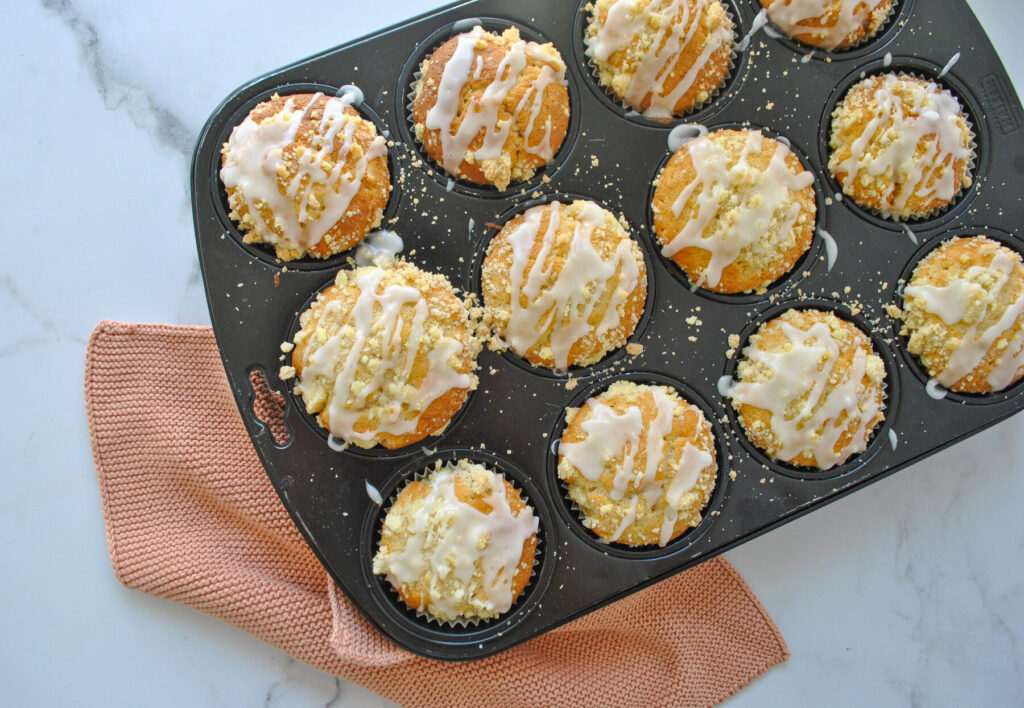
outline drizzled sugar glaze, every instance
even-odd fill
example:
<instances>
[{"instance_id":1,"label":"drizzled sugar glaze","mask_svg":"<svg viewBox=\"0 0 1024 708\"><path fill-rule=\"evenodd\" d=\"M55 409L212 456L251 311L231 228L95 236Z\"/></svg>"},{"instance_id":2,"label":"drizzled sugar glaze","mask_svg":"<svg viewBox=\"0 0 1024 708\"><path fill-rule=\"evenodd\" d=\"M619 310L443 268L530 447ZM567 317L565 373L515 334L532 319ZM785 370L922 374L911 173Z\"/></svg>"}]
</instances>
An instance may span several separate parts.
<instances>
[{"instance_id":1,"label":"drizzled sugar glaze","mask_svg":"<svg viewBox=\"0 0 1024 708\"><path fill-rule=\"evenodd\" d=\"M950 279L945 285L932 285L916 274L904 291L908 321L914 322L908 347L912 353L927 356L930 373L943 387L952 388L973 373L988 359L987 373L980 375L992 391L1003 390L1016 379L1024 363L1024 292L1019 260L1008 250L988 241L978 241L976 252L995 250L988 263L966 267L960 276ZM947 328L939 328L920 323L909 313L918 308L937 317ZM935 343L944 356L935 356Z\"/></svg>"},{"instance_id":2,"label":"drizzled sugar glaze","mask_svg":"<svg viewBox=\"0 0 1024 708\"><path fill-rule=\"evenodd\" d=\"M674 421L683 418L688 410L700 419L699 433L707 435L707 428L700 410L668 392L667 388L655 386L639 386L626 382L616 382L605 396L649 396L654 415L645 415L639 405L632 405L621 411L603 403L600 396L589 400L580 414L586 418L578 425L583 438L572 442L562 441L559 447L561 478L572 479L572 473L565 464L591 483L597 483L611 471L611 482L607 490L608 498L624 511L613 531L601 538L606 542L616 542L640 519L645 521L657 508L661 518L657 534L658 544L663 546L676 535L675 526L681 515L697 514L690 519L695 522L700 520L701 493L695 489L702 474L712 476L716 468L712 454L688 440L669 446ZM590 499L582 500L592 525Z\"/></svg>"},{"instance_id":3,"label":"drizzled sugar glaze","mask_svg":"<svg viewBox=\"0 0 1024 708\"><path fill-rule=\"evenodd\" d=\"M570 366L573 347L586 337L601 339L620 328L627 303L646 291L646 277L639 249L610 214L593 202L579 201L568 207L556 201L527 210L518 224L499 235L509 245L511 256L507 271L509 310L503 337L513 351L525 357L539 348L539 356L558 370ZM599 240L612 239L616 241L613 252L603 254L598 245ZM485 273L502 266L485 264ZM485 286L485 299L493 300Z\"/></svg>"},{"instance_id":4,"label":"drizzled sugar glaze","mask_svg":"<svg viewBox=\"0 0 1024 708\"><path fill-rule=\"evenodd\" d=\"M280 111L259 121L254 120L251 114L233 130L223 149L223 164L219 175L227 190L237 190L238 197L232 197L232 218L241 219L238 209L246 206L243 226L251 228L265 241L303 254L315 248L334 225L344 217L363 182L371 162L387 155L385 140L376 134L371 124L350 112L351 96L324 98L322 93L288 97ZM372 131L374 136L366 149L357 136L358 131ZM300 129L315 132L302 144L296 144ZM318 110L323 111L318 121L311 123L310 118Z\"/></svg>"},{"instance_id":5,"label":"drizzled sugar glaze","mask_svg":"<svg viewBox=\"0 0 1024 708\"><path fill-rule=\"evenodd\" d=\"M602 72L602 80L626 103L651 118L667 119L707 100L709 94L724 78L728 60L727 51L735 37L732 24L718 0L612 0L597 3L593 20L586 39L587 52ZM676 68L685 52L691 62L685 67ZM695 96L683 105L683 98L695 88ZM708 80L708 73L716 73L716 80ZM626 53L626 58L617 57L618 53ZM712 64L720 64L712 71Z\"/></svg>"},{"instance_id":6,"label":"drizzled sugar glaze","mask_svg":"<svg viewBox=\"0 0 1024 708\"><path fill-rule=\"evenodd\" d=\"M837 327L832 315L816 313L823 316L813 320L794 318L788 313L768 325L778 326L785 343L762 346L757 339L764 336L765 327L746 349L739 370L741 380L730 387L729 393L736 407L750 406L768 413L767 430L752 418L740 417L749 436L760 445L764 442L773 458L793 462L808 454L816 467L829 470L865 448L871 431L882 418L881 383L884 376L884 366L879 357L872 352L866 338L850 328ZM843 356L852 348L852 356Z\"/></svg>"},{"instance_id":7,"label":"drizzled sugar glaze","mask_svg":"<svg viewBox=\"0 0 1024 708\"><path fill-rule=\"evenodd\" d=\"M551 98L546 91L551 86L566 87L564 63L552 47L522 40L514 29L501 38L506 44L504 54L487 86L467 93L468 87L486 77L484 56L480 52L490 43L497 44L500 40L477 25L471 31L458 36L454 52L445 64L436 90L436 101L426 112L423 126L430 131L438 131L441 145L440 163L450 174L460 174L463 162L481 165L485 173L499 174L503 170L495 163L508 148L514 130L521 139L522 151L539 159L542 164L551 160L562 139L561 131L556 137L549 105L543 123L538 125L538 120ZM538 73L516 104L510 103L510 96L529 65L540 67ZM505 188L513 174L492 179L499 188Z\"/></svg>"},{"instance_id":8,"label":"drizzled sugar glaze","mask_svg":"<svg viewBox=\"0 0 1024 708\"><path fill-rule=\"evenodd\" d=\"M937 84L902 75L887 74L871 77L855 85L833 115L829 169L843 187L843 191L860 203L877 209L887 216L902 218L925 215L935 208L950 202L962 187L970 185L972 180L966 172L971 155L969 130L957 99Z\"/></svg>"},{"instance_id":9,"label":"drizzled sugar glaze","mask_svg":"<svg viewBox=\"0 0 1024 708\"><path fill-rule=\"evenodd\" d=\"M436 303L431 303L419 288L388 279L388 268L372 267L357 270L353 282L358 293L353 302L343 298L330 299L315 306L317 327L311 331L304 328L296 337L296 346L309 341L301 350L299 390L312 414L324 406L322 397L317 395L318 389L328 389L326 411L330 433L336 438L365 447L372 446L382 433L398 437L417 432L421 418L433 402L454 389L469 389L475 384L464 356L465 343L438 326L439 314Z\"/></svg>"},{"instance_id":10,"label":"drizzled sugar glaze","mask_svg":"<svg viewBox=\"0 0 1024 708\"><path fill-rule=\"evenodd\" d=\"M766 279L756 285L767 285L791 265L793 251L798 256L809 245L816 211L812 193L808 189L814 182L813 175L802 168L786 145L754 131L718 131L689 140L667 166L665 172L678 170L690 180L671 181L663 175L656 191L654 205L657 214L668 203L674 227L660 218L655 224L665 257L671 257L687 248L699 248L708 253L707 263L699 273L692 273L688 262L681 263L697 286L717 288L727 267L742 260L744 269L765 273ZM769 152L771 156L766 165L762 155Z\"/></svg>"}]
</instances>

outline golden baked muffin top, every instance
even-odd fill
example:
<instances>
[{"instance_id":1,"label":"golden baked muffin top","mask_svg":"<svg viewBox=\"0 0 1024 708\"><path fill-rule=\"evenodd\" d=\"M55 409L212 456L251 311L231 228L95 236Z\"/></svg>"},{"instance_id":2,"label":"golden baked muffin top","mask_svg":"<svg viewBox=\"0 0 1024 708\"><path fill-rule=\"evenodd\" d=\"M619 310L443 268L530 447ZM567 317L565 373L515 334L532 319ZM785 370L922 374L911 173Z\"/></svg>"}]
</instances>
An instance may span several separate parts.
<instances>
[{"instance_id":1,"label":"golden baked muffin top","mask_svg":"<svg viewBox=\"0 0 1024 708\"><path fill-rule=\"evenodd\" d=\"M729 396L749 439L772 458L800 466L829 469L864 451L874 429L883 419L884 363L874 351L870 339L854 325L829 312L817 310L789 310L761 326L744 349L737 370L739 381L731 385Z\"/></svg>"},{"instance_id":2,"label":"golden baked muffin top","mask_svg":"<svg viewBox=\"0 0 1024 708\"><path fill-rule=\"evenodd\" d=\"M368 449L379 443L390 450L417 442L430 434L439 434L465 401L468 391L476 388L475 366L480 344L472 335L467 309L442 275L427 273L404 261L392 266L375 266L339 271L334 284L323 291L300 317L301 330L295 335L291 367L282 367L281 379L299 378L294 390L302 396L309 414L316 414L320 423L337 439Z\"/></svg>"},{"instance_id":3,"label":"golden baked muffin top","mask_svg":"<svg viewBox=\"0 0 1024 708\"><path fill-rule=\"evenodd\" d=\"M806 44L830 50L850 47L874 35L883 25L891 13L893 0L761 0L762 6L766 9L768 18L787 35Z\"/></svg>"},{"instance_id":4,"label":"golden baked muffin top","mask_svg":"<svg viewBox=\"0 0 1024 708\"><path fill-rule=\"evenodd\" d=\"M482 291L484 302L493 317L499 338L512 350L534 364L558 370L597 363L607 352L624 345L639 321L645 307L647 280L642 251L613 214L593 202L578 200L568 205L554 202L530 208L507 223L491 241L482 268Z\"/></svg>"},{"instance_id":5,"label":"golden baked muffin top","mask_svg":"<svg viewBox=\"0 0 1024 708\"><path fill-rule=\"evenodd\" d=\"M451 38L421 64L421 75L414 88L412 111L415 135L433 159L449 173L477 184L493 185L503 191L510 183L529 180L537 169L551 161L565 137L569 120L569 103L564 61L552 44L539 44L522 40L516 28L509 28L499 35L477 28Z\"/></svg>"},{"instance_id":6,"label":"golden baked muffin top","mask_svg":"<svg viewBox=\"0 0 1024 708\"><path fill-rule=\"evenodd\" d=\"M663 246L662 253L677 262L694 284L722 294L762 290L788 271L811 245L816 221L814 178L786 145L752 130L720 130L692 139L675 152L660 174L652 202L655 231Z\"/></svg>"},{"instance_id":7,"label":"golden baked muffin top","mask_svg":"<svg viewBox=\"0 0 1024 708\"><path fill-rule=\"evenodd\" d=\"M273 246L279 259L286 261L310 255L322 259L352 248L379 224L391 189L385 142L372 123L360 117L346 98L330 97L318 93L275 97L256 106L240 125L236 126L222 149L221 179L228 194L231 218L238 222L245 243L266 243Z\"/></svg>"},{"instance_id":8,"label":"golden baked muffin top","mask_svg":"<svg viewBox=\"0 0 1024 708\"><path fill-rule=\"evenodd\" d=\"M591 14L585 37L587 52L597 70L599 81L627 106L652 119L669 120L707 102L724 82L729 70L734 36L733 23L724 5L717 0L598 0L587 6Z\"/></svg>"},{"instance_id":9,"label":"golden baked muffin top","mask_svg":"<svg viewBox=\"0 0 1024 708\"><path fill-rule=\"evenodd\" d=\"M948 389L965 393L988 393L1004 389L1024 376L1024 271L1019 254L995 241L979 236L948 240L921 260L904 290L903 323L902 334L908 336L908 350L919 357L932 377Z\"/></svg>"},{"instance_id":10,"label":"golden baked muffin top","mask_svg":"<svg viewBox=\"0 0 1024 708\"><path fill-rule=\"evenodd\" d=\"M684 401L672 387L619 381L567 415L567 426L559 445L558 476L568 484L569 496L584 514L583 524L606 542L619 542L631 546L664 545L701 521L701 513L715 485L717 466L712 428L699 408Z\"/></svg>"},{"instance_id":11,"label":"golden baked muffin top","mask_svg":"<svg viewBox=\"0 0 1024 708\"><path fill-rule=\"evenodd\" d=\"M501 475L479 464L464 459L448 463L438 462L425 478L408 483L400 492L385 517L378 551L373 560L373 573L385 576L408 606L441 621L452 621L494 618L508 611L528 583L533 569L539 523L531 508L525 504L517 490Z\"/></svg>"},{"instance_id":12,"label":"golden baked muffin top","mask_svg":"<svg viewBox=\"0 0 1024 708\"><path fill-rule=\"evenodd\" d=\"M868 77L853 86L832 115L829 169L846 194L859 204L894 219L922 218L949 204L961 190L971 185L969 168L972 157L971 131L957 98L937 84L914 76L890 73Z\"/></svg>"}]
</instances>

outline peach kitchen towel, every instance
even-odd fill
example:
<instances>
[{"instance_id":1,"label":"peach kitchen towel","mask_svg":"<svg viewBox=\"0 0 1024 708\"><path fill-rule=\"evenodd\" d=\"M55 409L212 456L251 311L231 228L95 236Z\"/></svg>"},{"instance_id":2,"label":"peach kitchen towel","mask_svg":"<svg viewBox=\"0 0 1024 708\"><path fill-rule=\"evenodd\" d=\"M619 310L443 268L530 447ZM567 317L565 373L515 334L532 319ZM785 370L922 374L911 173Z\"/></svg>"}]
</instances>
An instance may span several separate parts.
<instances>
[{"instance_id":1,"label":"peach kitchen towel","mask_svg":"<svg viewBox=\"0 0 1024 708\"><path fill-rule=\"evenodd\" d=\"M467 663L446 663L419 658L396 647L373 629L336 587L295 528L270 483L249 440L224 375L211 328L101 322L93 332L86 352L85 399L112 565L117 578L128 587L184 603L250 633L309 664L363 686L399 704L413 706L571 706L584 705L707 706L721 702L774 665L787 659L789 650L770 617L735 570L723 558L714 559L497 656Z\"/></svg>"}]
</instances>

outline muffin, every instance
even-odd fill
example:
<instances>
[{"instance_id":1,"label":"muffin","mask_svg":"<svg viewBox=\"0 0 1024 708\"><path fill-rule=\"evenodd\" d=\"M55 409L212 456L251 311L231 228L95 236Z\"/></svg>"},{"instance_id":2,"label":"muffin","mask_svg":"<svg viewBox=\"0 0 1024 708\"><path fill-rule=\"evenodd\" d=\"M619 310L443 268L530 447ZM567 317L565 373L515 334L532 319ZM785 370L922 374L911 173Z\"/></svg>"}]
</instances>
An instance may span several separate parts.
<instances>
[{"instance_id":1,"label":"muffin","mask_svg":"<svg viewBox=\"0 0 1024 708\"><path fill-rule=\"evenodd\" d=\"M926 217L951 203L960 192L971 184L970 168L973 158L972 133L957 98L937 84L914 76L892 73L867 77L851 88L832 116L829 169L847 195L860 205L876 211L885 217L897 220Z\"/></svg>"},{"instance_id":2,"label":"muffin","mask_svg":"<svg viewBox=\"0 0 1024 708\"><path fill-rule=\"evenodd\" d=\"M693 284L722 294L763 290L790 269L811 245L816 222L816 204L812 177L786 145L752 130L718 130L689 141L673 154L658 178L652 204L655 231L663 247L662 253L680 266Z\"/></svg>"},{"instance_id":3,"label":"muffin","mask_svg":"<svg viewBox=\"0 0 1024 708\"><path fill-rule=\"evenodd\" d=\"M591 201L578 200L569 205L553 202L528 209L508 222L491 241L482 268L482 292L485 305L492 316L498 336L509 348L535 365L558 370L597 363L608 352L624 345L642 316L646 298L646 267L641 250L614 215Z\"/></svg>"},{"instance_id":4,"label":"muffin","mask_svg":"<svg viewBox=\"0 0 1024 708\"><path fill-rule=\"evenodd\" d=\"M884 362L874 352L870 339L854 325L828 312L813 310L790 310L766 323L751 338L737 369L739 379L730 392L733 406L750 441L774 459L800 466L829 469L865 450L873 430L883 419Z\"/></svg>"},{"instance_id":5,"label":"muffin","mask_svg":"<svg viewBox=\"0 0 1024 708\"><path fill-rule=\"evenodd\" d=\"M881 29L891 13L893 0L761 0L762 6L766 9L768 18L785 34L808 45L827 50L849 48L871 37Z\"/></svg>"},{"instance_id":6,"label":"muffin","mask_svg":"<svg viewBox=\"0 0 1024 708\"><path fill-rule=\"evenodd\" d=\"M379 549L373 560L373 573L385 576L407 606L443 623L496 618L509 610L528 583L532 574L539 529L538 519L513 486L505 478L482 465L465 459L437 465L422 479L411 482L399 492L382 525Z\"/></svg>"},{"instance_id":7,"label":"muffin","mask_svg":"<svg viewBox=\"0 0 1024 708\"><path fill-rule=\"evenodd\" d=\"M442 431L478 383L474 373L480 345L472 335L467 309L442 275L427 273L404 261L393 265L379 265L338 272L335 283L323 291L300 317L301 330L295 335L290 367L282 367L281 379L299 378L294 391L303 398L307 410L338 440L367 449L379 444L389 449L400 448Z\"/></svg>"},{"instance_id":8,"label":"muffin","mask_svg":"<svg viewBox=\"0 0 1024 708\"><path fill-rule=\"evenodd\" d=\"M414 87L412 114L415 135L432 159L451 175L482 185L492 185L503 191L511 183L530 179L537 169L550 162L561 145L567 131L570 113L564 61L551 43L539 44L522 40L517 29L509 28L499 35L477 28L451 38L422 63L419 78Z\"/></svg>"},{"instance_id":9,"label":"muffin","mask_svg":"<svg viewBox=\"0 0 1024 708\"><path fill-rule=\"evenodd\" d=\"M316 94L277 96L256 106L241 124L235 127L223 147L220 177L227 192L231 218L237 222L245 243L265 243L273 246L278 259L286 261L307 256L326 258L350 249L380 224L391 188L385 143L372 122L362 119L345 99Z\"/></svg>"},{"instance_id":10,"label":"muffin","mask_svg":"<svg viewBox=\"0 0 1024 708\"><path fill-rule=\"evenodd\" d=\"M710 498L718 472L712 428L699 408L683 400L674 389L664 386L637 384L623 379L589 400L580 409L568 411L567 426L559 445L558 476L566 483L569 497L581 511L584 525L607 543L618 542L631 546L664 545L701 522L701 512Z\"/></svg>"},{"instance_id":11,"label":"muffin","mask_svg":"<svg viewBox=\"0 0 1024 708\"><path fill-rule=\"evenodd\" d=\"M724 83L730 69L734 30L733 22L725 6L718 0L598 0L588 6L590 16L585 38L586 51L596 69L600 83L624 104L647 117L658 120L668 120L685 114L709 101Z\"/></svg>"},{"instance_id":12,"label":"muffin","mask_svg":"<svg viewBox=\"0 0 1024 708\"><path fill-rule=\"evenodd\" d=\"M990 393L1004 389L1024 376L1024 270L1017 252L982 236L951 239L927 255L916 267L909 284L904 288L903 325L901 333L908 337L908 350L919 358L931 377L950 390L965 393Z\"/></svg>"}]
</instances>

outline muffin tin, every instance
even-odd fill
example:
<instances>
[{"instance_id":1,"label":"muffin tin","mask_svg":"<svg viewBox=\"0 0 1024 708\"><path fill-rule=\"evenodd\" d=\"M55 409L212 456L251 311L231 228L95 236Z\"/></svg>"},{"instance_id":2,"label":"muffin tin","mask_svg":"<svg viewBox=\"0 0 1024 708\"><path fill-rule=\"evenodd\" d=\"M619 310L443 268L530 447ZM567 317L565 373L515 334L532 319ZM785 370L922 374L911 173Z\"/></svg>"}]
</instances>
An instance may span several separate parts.
<instances>
[{"instance_id":1,"label":"muffin tin","mask_svg":"<svg viewBox=\"0 0 1024 708\"><path fill-rule=\"evenodd\" d=\"M1024 200L1013 186L1024 171L1023 110L997 56L964 0L900 1L881 35L849 50L823 53L758 30L736 57L728 83L714 101L681 120L662 125L622 109L597 85L584 52L585 2L475 0L452 5L271 73L238 89L215 111L202 132L193 158L191 186L197 243L213 324L229 382L256 449L285 506L328 572L373 625L399 645L422 656L448 660L475 659L503 651L811 511L1008 417L1024 407L1023 383L993 396L929 395L923 375L884 308L900 301L900 284L922 255L944 238L986 232L1021 252ZM336 450L277 373L283 359L279 345L294 333L298 315L353 254L280 264L269 249L242 244L218 177L221 145L251 108L274 93L337 92L350 84L360 87L365 99L358 109L388 138L393 190L382 225L405 239L403 256L468 291L479 292L479 266L496 223L554 195L586 197L625 215L648 260L648 306L632 341L644 347L637 357L620 350L599 363L560 375L531 367L511 354L486 351L480 356L480 385L442 435L401 450ZM831 234L838 252L833 265L823 237L816 238L807 256L764 295L727 296L692 290L673 263L662 257L650 227L652 183L667 158L669 130L682 123L701 123L709 128L747 126L785 137L816 179L819 229ZM717 438L719 479L702 524L663 548L632 549L599 543L580 523L555 472L565 411L619 378L668 384L706 411ZM402 483L434 461L464 456L492 465L525 491L541 521L536 572L523 595L504 617L463 627L436 624L410 612L371 567L384 508ZM407 107L410 81L421 59L443 40L478 23L490 28L517 24L525 36L553 42L566 61L572 116L568 136L553 162L529 182L500 192L451 179L425 158L411 135ZM752 448L717 384L732 372L746 339L759 325L790 306L831 309L869 333L887 368L886 415L865 451L838 468L818 471L778 464ZM977 146L973 185L938 215L904 225L881 218L843 199L827 169L829 116L846 89L863 74L904 70L935 79L958 51L959 58L938 81L957 95L972 120ZM256 417L252 379L262 374L283 395L285 436ZM757 0L727 0L741 41L761 10Z\"/></svg>"}]
</instances>

